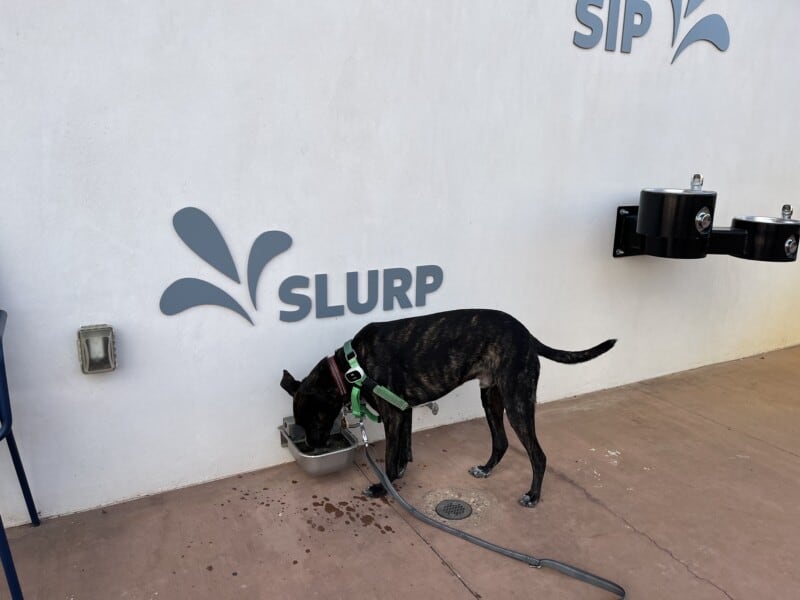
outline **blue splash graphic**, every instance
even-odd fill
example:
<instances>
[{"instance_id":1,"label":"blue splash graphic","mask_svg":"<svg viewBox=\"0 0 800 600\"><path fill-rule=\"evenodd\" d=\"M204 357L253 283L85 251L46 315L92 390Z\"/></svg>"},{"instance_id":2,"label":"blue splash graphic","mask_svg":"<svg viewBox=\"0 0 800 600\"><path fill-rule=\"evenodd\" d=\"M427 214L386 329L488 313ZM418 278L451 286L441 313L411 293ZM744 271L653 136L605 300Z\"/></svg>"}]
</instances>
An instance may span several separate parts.
<instances>
[{"instance_id":1,"label":"blue splash graphic","mask_svg":"<svg viewBox=\"0 0 800 600\"><path fill-rule=\"evenodd\" d=\"M207 214L201 210L193 207L187 207L177 212L173 218L173 224L176 232L188 247L209 264L237 283L240 282L237 270L230 252L218 228Z\"/></svg>"},{"instance_id":2,"label":"blue splash graphic","mask_svg":"<svg viewBox=\"0 0 800 600\"><path fill-rule=\"evenodd\" d=\"M252 325L253 321L247 313L235 299L219 288L205 281L194 278L183 278L172 283L163 293L160 302L160 310L166 315L172 316L193 307L204 305L216 305L234 311L245 319Z\"/></svg>"},{"instance_id":3,"label":"blue splash graphic","mask_svg":"<svg viewBox=\"0 0 800 600\"><path fill-rule=\"evenodd\" d=\"M208 264L233 281L240 283L238 272L229 248L216 224L206 213L196 207L187 207L178 211L173 218L173 223L176 233L188 247ZM241 316L253 326L253 321L245 309L229 294L213 284L197 278L182 278L172 283L163 293L160 300L160 309L163 314L171 316L196 306L209 305L218 306L232 311ZM257 309L256 295L259 279L267 264L277 256L288 250L292 244L292 237L284 231L267 231L258 236L251 247L247 268L248 288L253 307Z\"/></svg>"},{"instance_id":4,"label":"blue splash graphic","mask_svg":"<svg viewBox=\"0 0 800 600\"><path fill-rule=\"evenodd\" d=\"M291 247L292 239L288 234L282 231L270 231L260 234L253 244L249 255L247 272L250 297L254 308L257 310L256 292L260 277L265 267L273 258L286 251Z\"/></svg>"},{"instance_id":5,"label":"blue splash graphic","mask_svg":"<svg viewBox=\"0 0 800 600\"><path fill-rule=\"evenodd\" d=\"M681 41L672 59L671 64L690 46L696 42L705 41L710 43L721 51L726 51L730 44L730 33L726 22L722 16L715 13L702 18L691 28ZM677 39L681 20L682 0L671 0L673 15L673 29L672 42L673 48ZM705 0L688 0L683 18L687 17L692 14Z\"/></svg>"}]
</instances>

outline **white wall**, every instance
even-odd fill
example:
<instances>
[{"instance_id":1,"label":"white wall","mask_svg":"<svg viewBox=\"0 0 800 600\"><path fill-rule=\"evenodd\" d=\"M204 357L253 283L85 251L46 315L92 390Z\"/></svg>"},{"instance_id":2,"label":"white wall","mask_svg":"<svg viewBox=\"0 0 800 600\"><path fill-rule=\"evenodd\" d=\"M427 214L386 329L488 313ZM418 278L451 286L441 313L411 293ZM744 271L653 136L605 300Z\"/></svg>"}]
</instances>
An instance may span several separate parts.
<instances>
[{"instance_id":1,"label":"white wall","mask_svg":"<svg viewBox=\"0 0 800 600\"><path fill-rule=\"evenodd\" d=\"M798 265L747 262L717 255L699 261L610 257L616 205L637 202L641 187L685 186L693 172L704 172L707 188L718 191L716 226L739 214L779 214L781 203L797 201L800 75L792 59L800 53L800 4L793 2L706 1L693 16L720 11L731 30L731 47L723 54L706 42L693 45L671 66L671 4L654 0L652 26L628 55L574 47L575 2L546 0L397 2L84 2L1 2L0 7L0 306L10 313L5 340L16 433L37 502L44 516L65 513L288 461L274 429L291 410L289 397L277 386L283 367L301 376L366 322L468 306L499 307L517 316L547 344L575 350L618 336L619 346L601 359L576 367L544 363L539 398L545 401L800 343L795 297L800 289ZM279 322L278 285L288 275L330 274L332 301L343 301L345 272L438 263L445 281L424 308L294 323ZM220 227L242 275L251 243L263 230L280 229L292 235L294 246L270 264L259 286L259 311L254 311L245 292L194 255L172 229L172 215L186 205L204 209ZM227 290L249 311L255 325L219 307L198 307L169 318L158 310L161 294L176 278L202 278ZM74 336L81 325L107 322L115 327L120 367L111 374L83 376L77 361ZM440 416L416 415L419 428L481 415L476 386L469 385L441 403ZM27 520L7 452L0 452L0 513L9 525Z\"/></svg>"}]
</instances>

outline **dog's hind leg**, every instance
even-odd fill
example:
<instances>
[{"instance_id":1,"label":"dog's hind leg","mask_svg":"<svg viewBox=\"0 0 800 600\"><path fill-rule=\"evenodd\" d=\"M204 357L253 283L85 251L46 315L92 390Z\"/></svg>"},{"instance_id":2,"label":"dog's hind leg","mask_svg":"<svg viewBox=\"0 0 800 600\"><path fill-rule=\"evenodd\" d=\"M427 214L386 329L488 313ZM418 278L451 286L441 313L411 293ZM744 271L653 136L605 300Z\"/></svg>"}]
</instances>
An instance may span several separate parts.
<instances>
[{"instance_id":1,"label":"dog's hind leg","mask_svg":"<svg viewBox=\"0 0 800 600\"><path fill-rule=\"evenodd\" d=\"M506 408L510 423L525 448L530 460L533 474L530 490L519 499L520 504L527 507L534 507L540 500L542 482L546 468L546 456L541 447L536 436L534 416L535 406L535 391L530 394L523 394L507 403Z\"/></svg>"},{"instance_id":2,"label":"dog's hind leg","mask_svg":"<svg viewBox=\"0 0 800 600\"><path fill-rule=\"evenodd\" d=\"M508 448L508 444L503 421L504 406L499 391L495 386L488 388L481 388L481 398L491 434L492 448L491 456L485 465L477 465L470 468L469 473L477 478L485 478L489 476L492 470L500 461Z\"/></svg>"}]
</instances>

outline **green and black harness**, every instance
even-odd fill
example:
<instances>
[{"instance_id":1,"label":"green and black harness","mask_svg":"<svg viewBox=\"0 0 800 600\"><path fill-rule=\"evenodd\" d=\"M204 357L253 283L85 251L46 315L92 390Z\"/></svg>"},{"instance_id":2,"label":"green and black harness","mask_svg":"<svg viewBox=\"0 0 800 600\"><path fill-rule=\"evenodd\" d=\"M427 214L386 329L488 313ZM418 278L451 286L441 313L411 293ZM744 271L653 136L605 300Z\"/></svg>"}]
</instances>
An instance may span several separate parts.
<instances>
[{"instance_id":1,"label":"green and black harness","mask_svg":"<svg viewBox=\"0 0 800 600\"><path fill-rule=\"evenodd\" d=\"M381 422L380 416L371 411L361 396L362 389L379 397L402 411L408 410L409 404L404 399L376 381L367 375L357 360L357 355L352 345L352 340L347 340L342 347L349 369L342 375L333 357L328 357L329 368L341 394L346 395L348 390L344 384L345 381L351 385L350 394L351 401L350 406L353 416L359 419L366 417L375 422Z\"/></svg>"}]
</instances>

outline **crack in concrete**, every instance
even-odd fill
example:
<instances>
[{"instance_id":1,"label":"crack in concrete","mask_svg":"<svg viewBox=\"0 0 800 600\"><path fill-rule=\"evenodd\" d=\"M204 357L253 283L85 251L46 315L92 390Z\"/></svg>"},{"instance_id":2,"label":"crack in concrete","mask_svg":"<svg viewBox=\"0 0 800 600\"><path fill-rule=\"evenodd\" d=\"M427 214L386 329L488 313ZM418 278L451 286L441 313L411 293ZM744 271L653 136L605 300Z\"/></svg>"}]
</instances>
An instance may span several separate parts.
<instances>
[{"instance_id":1,"label":"crack in concrete","mask_svg":"<svg viewBox=\"0 0 800 600\"><path fill-rule=\"evenodd\" d=\"M390 506L400 517L441 561L460 582L464 587L476 600L480 600L482 597L479 593L472 589L455 568L415 526L415 523L411 522L406 516L405 511L400 511L394 503Z\"/></svg>"},{"instance_id":2,"label":"crack in concrete","mask_svg":"<svg viewBox=\"0 0 800 600\"><path fill-rule=\"evenodd\" d=\"M661 551L669 555L675 562L679 564L696 579L712 586L722 593L730 600L735 600L727 591L711 580L698 574L684 561L679 558L668 548L660 544L646 532L636 527L624 517L616 512L598 498L594 496L584 487L564 473L556 469L552 466L549 467L550 472L558 478L568 483L583 492L587 499L603 509L625 524L629 528L646 539Z\"/></svg>"},{"instance_id":3,"label":"crack in concrete","mask_svg":"<svg viewBox=\"0 0 800 600\"><path fill-rule=\"evenodd\" d=\"M415 526L416 522L412 520L405 510L401 510L394 501L387 504L399 517L438 558L441 562L462 585L471 596L477 600L481 600L482 596L474 590L469 585L455 568ZM372 483L362 465L356 464L356 468L369 483Z\"/></svg>"}]
</instances>

